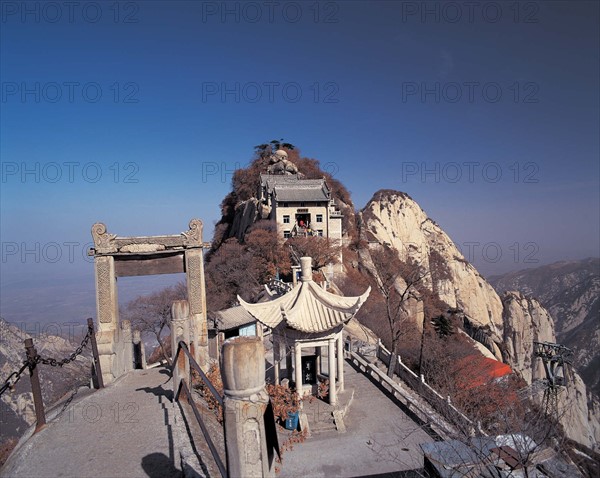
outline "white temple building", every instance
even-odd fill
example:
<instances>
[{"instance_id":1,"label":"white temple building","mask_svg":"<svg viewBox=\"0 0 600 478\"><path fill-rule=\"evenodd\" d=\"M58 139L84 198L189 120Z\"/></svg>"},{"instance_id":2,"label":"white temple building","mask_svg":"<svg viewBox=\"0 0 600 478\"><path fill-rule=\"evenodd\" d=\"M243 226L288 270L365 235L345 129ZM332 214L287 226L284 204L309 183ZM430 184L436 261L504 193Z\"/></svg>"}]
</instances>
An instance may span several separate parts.
<instances>
[{"instance_id":1,"label":"white temple building","mask_svg":"<svg viewBox=\"0 0 600 478\"><path fill-rule=\"evenodd\" d=\"M289 292L271 301L253 304L245 302L238 296L239 304L261 323L273 330L273 349L275 376L275 382L279 383L280 377L281 347L284 347L287 372L291 375L292 365L292 355L286 351L293 348L294 364L294 375L287 378L295 382L297 391L301 396L306 391L311 391L322 372L321 364L322 348L328 347L329 402L333 405L337 404L337 394L344 390L344 378L343 374L344 350L342 331L345 324L354 317L370 293L370 286L361 296L355 297L338 296L324 290L312 280L311 257L301 257L301 281ZM303 349L308 352L315 351L312 355L303 355Z\"/></svg>"}]
</instances>

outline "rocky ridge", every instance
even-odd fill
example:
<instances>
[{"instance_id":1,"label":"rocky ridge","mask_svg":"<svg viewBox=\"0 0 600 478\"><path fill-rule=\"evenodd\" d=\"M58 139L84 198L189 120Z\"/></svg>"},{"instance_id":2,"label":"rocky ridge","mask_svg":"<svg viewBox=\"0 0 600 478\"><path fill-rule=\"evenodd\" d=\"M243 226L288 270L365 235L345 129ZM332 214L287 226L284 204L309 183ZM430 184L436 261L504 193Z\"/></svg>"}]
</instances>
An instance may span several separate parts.
<instances>
[{"instance_id":1,"label":"rocky ridge","mask_svg":"<svg viewBox=\"0 0 600 478\"><path fill-rule=\"evenodd\" d=\"M401 192L385 190L376 193L359 214L360 237L370 244L386 244L396 249L401 259L405 261L409 259L421 265L429 274L430 280L428 286L442 300L452 307L462 310L468 319L466 328L470 335L493 353L497 360L508 363L529 385L545 377L541 362L533 356L533 341L556 342L554 323L550 314L539 302L518 292L508 292L501 298L494 289L464 257L450 238L420 207L410 196ZM595 449L600 439L600 410L597 402L588 392L580 376L573 372L566 392L560 399L565 412L560 419L569 438Z\"/></svg>"},{"instance_id":2,"label":"rocky ridge","mask_svg":"<svg viewBox=\"0 0 600 478\"><path fill-rule=\"evenodd\" d=\"M574 363L589 389L595 393L597 398L600 394L600 258L590 258L579 261L563 261L548 265L491 277L490 282L498 290L518 290L537 299L547 309L554 320L557 341L575 351Z\"/></svg>"}]
</instances>

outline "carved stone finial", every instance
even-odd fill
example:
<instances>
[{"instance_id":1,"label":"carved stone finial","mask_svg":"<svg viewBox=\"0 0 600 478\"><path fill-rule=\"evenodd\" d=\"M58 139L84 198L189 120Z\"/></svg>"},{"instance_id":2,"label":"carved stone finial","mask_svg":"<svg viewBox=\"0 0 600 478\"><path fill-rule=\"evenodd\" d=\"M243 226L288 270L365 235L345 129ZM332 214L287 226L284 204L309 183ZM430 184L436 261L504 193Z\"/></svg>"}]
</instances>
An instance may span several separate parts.
<instances>
[{"instance_id":1,"label":"carved stone finial","mask_svg":"<svg viewBox=\"0 0 600 478\"><path fill-rule=\"evenodd\" d=\"M184 237L184 245L189 246L193 246L202 247L202 240L203 224L201 220L195 218L190 221L189 226L189 230L182 233Z\"/></svg>"},{"instance_id":2,"label":"carved stone finial","mask_svg":"<svg viewBox=\"0 0 600 478\"><path fill-rule=\"evenodd\" d=\"M98 252L114 252L118 249L114 243L115 236L117 235L108 233L105 224L98 222L93 225L91 231L95 247Z\"/></svg>"}]
</instances>

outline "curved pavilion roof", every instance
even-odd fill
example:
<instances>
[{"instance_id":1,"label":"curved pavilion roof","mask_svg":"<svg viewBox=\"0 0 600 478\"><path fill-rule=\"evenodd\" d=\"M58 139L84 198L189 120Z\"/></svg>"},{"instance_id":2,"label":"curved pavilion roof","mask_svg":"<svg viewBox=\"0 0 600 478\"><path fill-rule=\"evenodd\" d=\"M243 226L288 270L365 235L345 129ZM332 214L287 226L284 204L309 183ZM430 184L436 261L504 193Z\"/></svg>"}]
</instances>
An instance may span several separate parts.
<instances>
[{"instance_id":1,"label":"curved pavilion roof","mask_svg":"<svg viewBox=\"0 0 600 478\"><path fill-rule=\"evenodd\" d=\"M303 278L303 281L286 294L271 301L254 304L245 302L238 296L239 304L260 322L271 328L275 328L283 321L291 328L307 333L316 333L325 332L334 328L340 324L347 322L355 315L366 300L370 292L370 286L361 296L355 297L337 296L326 291L310 279Z\"/></svg>"}]
</instances>

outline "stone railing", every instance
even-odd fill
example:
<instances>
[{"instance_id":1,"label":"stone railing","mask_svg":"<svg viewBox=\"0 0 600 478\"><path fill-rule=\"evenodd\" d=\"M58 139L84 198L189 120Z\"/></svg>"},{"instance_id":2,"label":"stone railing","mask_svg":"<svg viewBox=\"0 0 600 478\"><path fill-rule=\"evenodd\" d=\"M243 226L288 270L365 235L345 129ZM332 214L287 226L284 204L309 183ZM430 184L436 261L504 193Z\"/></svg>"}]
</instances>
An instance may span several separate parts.
<instances>
[{"instance_id":1,"label":"stone railing","mask_svg":"<svg viewBox=\"0 0 600 478\"><path fill-rule=\"evenodd\" d=\"M425 399L430 406L463 434L473 435L477 432L479 434L486 435L478 424L476 424L456 408L451 402L449 397L444 397L434 389L430 385L426 383L423 374L419 377L402 362L398 355L394 371L396 375L412 389ZM376 351L376 357L380 360L388 367L391 354L379 340Z\"/></svg>"}]
</instances>

